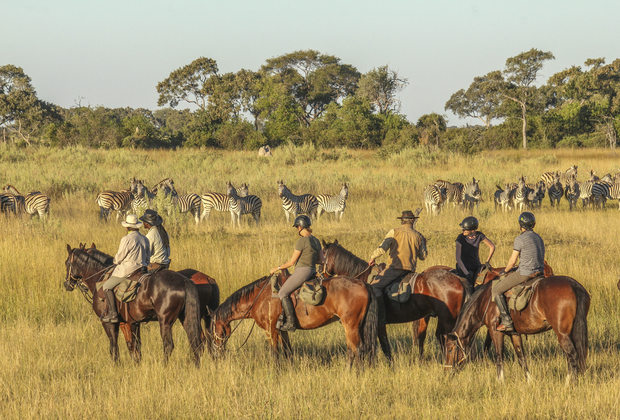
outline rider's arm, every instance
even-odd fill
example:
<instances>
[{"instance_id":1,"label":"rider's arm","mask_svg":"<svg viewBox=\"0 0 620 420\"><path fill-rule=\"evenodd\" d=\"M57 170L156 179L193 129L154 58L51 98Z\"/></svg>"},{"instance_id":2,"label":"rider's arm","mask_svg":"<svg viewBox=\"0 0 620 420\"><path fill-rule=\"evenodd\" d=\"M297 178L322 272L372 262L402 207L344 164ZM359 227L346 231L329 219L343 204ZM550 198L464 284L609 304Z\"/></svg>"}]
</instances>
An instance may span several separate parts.
<instances>
[{"instance_id":1,"label":"rider's arm","mask_svg":"<svg viewBox=\"0 0 620 420\"><path fill-rule=\"evenodd\" d=\"M457 240L456 245L456 258L457 264L458 266L465 275L469 274L468 270L466 268L463 263L461 259L461 248L462 248L461 244Z\"/></svg>"},{"instance_id":2,"label":"rider's arm","mask_svg":"<svg viewBox=\"0 0 620 420\"><path fill-rule=\"evenodd\" d=\"M319 257L318 264L325 264L324 253L323 249L322 248L319 252Z\"/></svg>"},{"instance_id":3,"label":"rider's arm","mask_svg":"<svg viewBox=\"0 0 620 420\"><path fill-rule=\"evenodd\" d=\"M114 258L114 264L118 265L119 264L125 259L127 255L129 250L127 246L127 236L124 236L121 240L118 251Z\"/></svg>"},{"instance_id":4,"label":"rider's arm","mask_svg":"<svg viewBox=\"0 0 620 420\"><path fill-rule=\"evenodd\" d=\"M270 274L272 274L277 271L285 269L291 267L296 263L299 258L302 252L298 250L294 250L291 259L287 262L283 264L278 267L275 267L270 270Z\"/></svg>"},{"instance_id":5,"label":"rider's arm","mask_svg":"<svg viewBox=\"0 0 620 420\"><path fill-rule=\"evenodd\" d=\"M422 236L420 246L417 251L417 258L422 261L426 259L428 253L426 245L426 241L425 237Z\"/></svg>"},{"instance_id":6,"label":"rider's arm","mask_svg":"<svg viewBox=\"0 0 620 420\"><path fill-rule=\"evenodd\" d=\"M489 254L487 259L485 263L489 263L495 251L495 246L489 239L485 237L483 240L483 244L484 242L489 248Z\"/></svg>"},{"instance_id":7,"label":"rider's arm","mask_svg":"<svg viewBox=\"0 0 620 420\"><path fill-rule=\"evenodd\" d=\"M520 254L520 251L514 250L513 251L513 252L506 267L505 267L504 271L507 273L513 268L516 263L518 258Z\"/></svg>"},{"instance_id":8,"label":"rider's arm","mask_svg":"<svg viewBox=\"0 0 620 420\"><path fill-rule=\"evenodd\" d=\"M393 229L388 232L386 237L382 243L372 254L369 261L370 265L374 264L374 260L381 256L389 250L391 246L395 241L394 237L394 231Z\"/></svg>"}]
</instances>

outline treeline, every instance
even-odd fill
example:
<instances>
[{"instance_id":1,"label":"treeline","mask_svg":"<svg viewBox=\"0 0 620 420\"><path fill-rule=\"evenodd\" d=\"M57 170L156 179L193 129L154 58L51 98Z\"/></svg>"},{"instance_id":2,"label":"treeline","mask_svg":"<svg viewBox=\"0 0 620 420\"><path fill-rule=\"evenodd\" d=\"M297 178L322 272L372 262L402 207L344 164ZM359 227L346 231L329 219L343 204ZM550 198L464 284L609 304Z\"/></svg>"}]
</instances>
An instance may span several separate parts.
<instances>
[{"instance_id":1,"label":"treeline","mask_svg":"<svg viewBox=\"0 0 620 420\"><path fill-rule=\"evenodd\" d=\"M310 143L318 147L384 148L388 150L419 145L462 152L469 152L487 149L526 147L548 148L561 147L615 147L620 126L620 58L607 65L604 59L586 60L584 67L574 66L550 77L545 85L538 86L534 83L545 62L554 58L552 53L534 49L507 59L505 70L496 70L475 78L471 85L453 94L444 107L461 118L479 118L483 126L448 127L447 116L437 113L426 114L413 123L400 113L399 93L407 86L408 80L386 65L362 74L352 65L342 63L339 58L311 50L294 52L270 59L257 71L242 69L235 73L220 73L215 60L202 57L170 73L169 77L157 84L159 110L81 106L63 108L38 98L31 80L19 66L5 65L0 68L0 141L29 145L35 144L52 146L79 145L98 148L136 147L141 148L212 147L227 149L255 149L266 144L277 146L284 143L303 144ZM177 109L190 104L193 110Z\"/></svg>"}]
</instances>

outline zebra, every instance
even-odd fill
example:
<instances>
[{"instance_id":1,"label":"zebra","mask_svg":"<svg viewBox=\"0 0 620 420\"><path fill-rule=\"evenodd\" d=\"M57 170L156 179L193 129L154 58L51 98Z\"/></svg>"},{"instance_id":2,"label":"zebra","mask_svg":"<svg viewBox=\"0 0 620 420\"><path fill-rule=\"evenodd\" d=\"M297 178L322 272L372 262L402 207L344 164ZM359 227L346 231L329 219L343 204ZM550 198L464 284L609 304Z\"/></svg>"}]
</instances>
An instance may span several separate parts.
<instances>
[{"instance_id":1,"label":"zebra","mask_svg":"<svg viewBox=\"0 0 620 420\"><path fill-rule=\"evenodd\" d=\"M519 206L519 211L523 211L529 204L528 196L530 191L526 186L525 181L527 177L521 176L517 187L515 191L514 198L515 207Z\"/></svg>"},{"instance_id":2,"label":"zebra","mask_svg":"<svg viewBox=\"0 0 620 420\"><path fill-rule=\"evenodd\" d=\"M281 181L277 181L278 187L278 194L282 201L282 206L286 216L287 222L289 224L291 215L295 218L300 214L307 214L311 219L316 217L319 204L317 199L313 194L294 195L285 184L285 181L279 180Z\"/></svg>"},{"instance_id":3,"label":"zebra","mask_svg":"<svg viewBox=\"0 0 620 420\"><path fill-rule=\"evenodd\" d=\"M463 201L465 207L473 211L474 205L478 207L479 202L483 201L481 196L481 192L479 186L479 181L472 177L472 180L464 185L463 192Z\"/></svg>"},{"instance_id":4,"label":"zebra","mask_svg":"<svg viewBox=\"0 0 620 420\"><path fill-rule=\"evenodd\" d=\"M501 191L497 199L499 205L501 205L503 212L508 212L506 211L512 210L514 203L514 198L516 187L514 184L509 183L505 183L505 188L503 189L497 184L498 191Z\"/></svg>"},{"instance_id":5,"label":"zebra","mask_svg":"<svg viewBox=\"0 0 620 420\"><path fill-rule=\"evenodd\" d=\"M576 207L578 200L580 196L580 186L573 175L569 180L569 182L565 189L565 196L569 204L569 210L572 211L574 207Z\"/></svg>"},{"instance_id":6,"label":"zebra","mask_svg":"<svg viewBox=\"0 0 620 420\"><path fill-rule=\"evenodd\" d=\"M441 190L438 186L434 184L430 184L425 187L424 194L424 201L426 208L427 213L432 213L438 215L441 211L443 207L444 199L444 195Z\"/></svg>"},{"instance_id":7,"label":"zebra","mask_svg":"<svg viewBox=\"0 0 620 420\"><path fill-rule=\"evenodd\" d=\"M0 212L5 213L14 212L14 208L11 201L10 200L8 195L0 193Z\"/></svg>"},{"instance_id":8,"label":"zebra","mask_svg":"<svg viewBox=\"0 0 620 420\"><path fill-rule=\"evenodd\" d=\"M593 184L592 189L592 197L594 204L598 209L599 205L603 208L605 207L607 199L611 199L610 191L614 184L611 181L611 176L600 179Z\"/></svg>"},{"instance_id":9,"label":"zebra","mask_svg":"<svg viewBox=\"0 0 620 420\"><path fill-rule=\"evenodd\" d=\"M558 171L555 176L552 184L548 186L548 192L550 200L551 207L554 207L554 203L557 202L558 209L559 207L561 199L564 193L564 189L560 180L560 172Z\"/></svg>"},{"instance_id":10,"label":"zebra","mask_svg":"<svg viewBox=\"0 0 620 420\"><path fill-rule=\"evenodd\" d=\"M338 195L330 196L332 195L323 194L317 195L316 198L318 202L317 219L318 220L323 212L331 213L335 213L335 219L341 221L346 207L346 201L348 197L348 186L346 183L342 183L341 189Z\"/></svg>"},{"instance_id":11,"label":"zebra","mask_svg":"<svg viewBox=\"0 0 620 420\"><path fill-rule=\"evenodd\" d=\"M563 173L559 172L546 172L541 175L541 179L545 184L547 188L554 183L555 175L559 173L560 175L560 181L564 187L567 185L571 176L577 177L578 167L577 165L570 165L572 166Z\"/></svg>"},{"instance_id":12,"label":"zebra","mask_svg":"<svg viewBox=\"0 0 620 420\"><path fill-rule=\"evenodd\" d=\"M9 192L4 193L0 194L0 209L3 213L7 214L11 213L14 215L20 215L24 211L25 205L25 201L23 196L14 194Z\"/></svg>"},{"instance_id":13,"label":"zebra","mask_svg":"<svg viewBox=\"0 0 620 420\"><path fill-rule=\"evenodd\" d=\"M540 208L540 207L545 196L545 189L546 191L545 185L543 181L539 181L535 184L529 183L525 184L529 191L528 196L529 207L533 209L534 208Z\"/></svg>"},{"instance_id":14,"label":"zebra","mask_svg":"<svg viewBox=\"0 0 620 420\"><path fill-rule=\"evenodd\" d=\"M100 208L100 219L104 219L108 223L112 210L117 212L116 218L118 222L120 215L124 218L131 206L134 196L130 190L113 191L107 190L97 194L96 201Z\"/></svg>"},{"instance_id":15,"label":"zebra","mask_svg":"<svg viewBox=\"0 0 620 420\"><path fill-rule=\"evenodd\" d=\"M148 188L144 185L142 180L137 180L133 177L130 190L134 196L134 198L131 204L132 210L136 215L142 209L150 209L151 207L152 200L156 197L156 193L151 192Z\"/></svg>"},{"instance_id":16,"label":"zebra","mask_svg":"<svg viewBox=\"0 0 620 420\"><path fill-rule=\"evenodd\" d=\"M242 183L238 189L237 188L237 193L239 197L247 197L249 193L249 187L247 183Z\"/></svg>"},{"instance_id":17,"label":"zebra","mask_svg":"<svg viewBox=\"0 0 620 420\"><path fill-rule=\"evenodd\" d=\"M240 216L244 214L252 214L253 217L257 225L259 225L262 206L262 200L258 197L254 195L250 195L246 197L240 197L231 182L227 182L227 195L229 199L229 206L233 227L236 219L238 228L240 225Z\"/></svg>"},{"instance_id":18,"label":"zebra","mask_svg":"<svg viewBox=\"0 0 620 420\"><path fill-rule=\"evenodd\" d=\"M223 212L230 212L229 203L229 198L227 194L209 192L201 195L202 213L199 220L208 220L212 209ZM247 197L249 193L249 187L246 183L242 183L240 187L237 191L238 197Z\"/></svg>"},{"instance_id":19,"label":"zebra","mask_svg":"<svg viewBox=\"0 0 620 420\"><path fill-rule=\"evenodd\" d=\"M178 210L181 214L185 213L190 212L194 218L196 224L199 224L200 220L201 212L201 197L194 193L190 193L183 195L173 195L171 200L172 206Z\"/></svg>"},{"instance_id":20,"label":"zebra","mask_svg":"<svg viewBox=\"0 0 620 420\"><path fill-rule=\"evenodd\" d=\"M23 199L18 199L23 202L23 210L28 214L32 216L38 215L41 220L49 213L50 198L39 191L32 191L23 196L13 185L7 185L3 188L5 193L10 193L16 196L23 197Z\"/></svg>"},{"instance_id":21,"label":"zebra","mask_svg":"<svg viewBox=\"0 0 620 420\"><path fill-rule=\"evenodd\" d=\"M609 193L610 198L619 200L619 211L620 209L620 180L616 180L610 188Z\"/></svg>"},{"instance_id":22,"label":"zebra","mask_svg":"<svg viewBox=\"0 0 620 420\"><path fill-rule=\"evenodd\" d=\"M589 181L591 181L595 182L600 180L600 178L596 175L597 171L590 170L589 174L590 176Z\"/></svg>"},{"instance_id":23,"label":"zebra","mask_svg":"<svg viewBox=\"0 0 620 420\"><path fill-rule=\"evenodd\" d=\"M588 206L592 203L592 189L595 182L593 181L584 181L586 182L579 183L580 194L579 198L582 200L582 204L584 208Z\"/></svg>"},{"instance_id":24,"label":"zebra","mask_svg":"<svg viewBox=\"0 0 620 420\"><path fill-rule=\"evenodd\" d=\"M445 201L448 203L452 202L455 208L457 204L462 206L464 195L464 185L459 182L451 183L447 181L437 180L434 185L438 186L440 189L445 189Z\"/></svg>"}]
</instances>

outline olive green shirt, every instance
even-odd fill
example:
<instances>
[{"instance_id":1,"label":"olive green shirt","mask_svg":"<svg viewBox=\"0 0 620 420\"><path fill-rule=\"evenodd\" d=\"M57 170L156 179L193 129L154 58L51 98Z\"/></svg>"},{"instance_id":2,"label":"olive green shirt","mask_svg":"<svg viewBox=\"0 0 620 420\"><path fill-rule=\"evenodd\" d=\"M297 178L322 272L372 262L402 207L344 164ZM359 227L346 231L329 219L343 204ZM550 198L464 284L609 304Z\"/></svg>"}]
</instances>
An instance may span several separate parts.
<instances>
[{"instance_id":1,"label":"olive green shirt","mask_svg":"<svg viewBox=\"0 0 620 420\"><path fill-rule=\"evenodd\" d=\"M294 249L301 252L301 254L296 264L296 267L310 267L315 268L315 267L319 260L319 256L321 248L321 245L319 240L313 236L307 236L299 239L296 243Z\"/></svg>"}]
</instances>

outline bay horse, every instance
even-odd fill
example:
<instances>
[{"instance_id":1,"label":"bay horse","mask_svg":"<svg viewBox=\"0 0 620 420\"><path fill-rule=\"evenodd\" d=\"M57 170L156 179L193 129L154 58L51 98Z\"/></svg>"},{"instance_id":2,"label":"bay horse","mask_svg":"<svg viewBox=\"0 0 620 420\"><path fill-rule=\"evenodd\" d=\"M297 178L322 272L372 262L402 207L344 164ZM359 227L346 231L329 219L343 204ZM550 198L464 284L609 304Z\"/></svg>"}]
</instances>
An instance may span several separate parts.
<instances>
[{"instance_id":1,"label":"bay horse","mask_svg":"<svg viewBox=\"0 0 620 420\"><path fill-rule=\"evenodd\" d=\"M326 279L322 283L325 288L325 295L323 303L317 306L307 305L293 293L292 298L296 303L297 329L309 330L319 328L340 320L344 328L347 348L347 367L351 368L355 360L360 365L365 359L370 360L374 354L376 346L378 313L376 299L369 286L361 281L348 277L339 276ZM292 358L292 352L288 332L276 330L276 323L281 312L281 304L279 298L273 297L270 285L270 275L259 279L237 290L222 303L212 315L212 333L214 337L214 346L218 354L222 353L231 333L231 321L252 318L258 326L264 330L270 343L272 355L279 356L279 343L281 342L286 358ZM282 272L277 275L279 283L286 281L286 276Z\"/></svg>"},{"instance_id":2,"label":"bay horse","mask_svg":"<svg viewBox=\"0 0 620 420\"><path fill-rule=\"evenodd\" d=\"M516 332L510 335L515 352L528 380L532 378L528 370L520 334L537 334L553 329L566 356L568 364L567 382L574 376L585 371L588 352L588 338L587 319L590 303L590 296L584 287L571 277L554 275L542 279L534 284L531 299L527 307L521 311L510 311ZM479 328L484 324L487 328L495 347L498 380L503 380L503 349L505 333L496 331L499 321L499 311L491 296L492 283L486 283L478 288L461 311L453 331L447 335L445 350L446 369L458 366L465 360L470 342Z\"/></svg>"},{"instance_id":3,"label":"bay horse","mask_svg":"<svg viewBox=\"0 0 620 420\"><path fill-rule=\"evenodd\" d=\"M461 308L468 295L463 279L447 270L445 266L432 266L420 273L416 279L410 299L406 302L402 303L385 298L387 324L407 323L431 316L437 317L438 325L436 334L439 342L443 347L443 334L452 331ZM322 242L323 246L325 263L324 270L328 275L356 275L369 271L369 263L347 250L336 240L332 243ZM386 326L378 326L378 335L382 350L388 360L392 361L391 350L387 335Z\"/></svg>"},{"instance_id":4,"label":"bay horse","mask_svg":"<svg viewBox=\"0 0 620 420\"><path fill-rule=\"evenodd\" d=\"M212 350L212 336L204 333L209 331L211 320L211 312L215 310L219 305L220 301L220 294L219 287L214 279L207 275L195 269L187 268L186 269L175 271L183 275L195 283L199 295L200 307L200 317L203 322L204 329L201 327L201 339L210 353ZM129 323L121 322L120 329L123 333L130 353L135 361L139 362L141 358L140 347L136 341L139 340L140 328L139 323L134 327L137 334L133 334ZM85 244L80 243L80 249L84 250L102 263L109 265L113 264L114 257L99 250L94 243L87 249ZM201 347L201 352L204 348L205 347Z\"/></svg>"},{"instance_id":5,"label":"bay horse","mask_svg":"<svg viewBox=\"0 0 620 420\"><path fill-rule=\"evenodd\" d=\"M167 362L173 350L172 326L178 317L181 321L189 339L192 359L197 368L199 366L202 343L201 338L199 300L196 286L184 276L169 270L163 270L155 273L143 280L136 297L132 302L124 303L117 302L119 320L129 324L132 336L136 337L136 348L140 352L140 340L139 327L140 323L158 320L163 344L164 362ZM110 266L101 262L80 248L73 249L67 244L68 257L65 262L66 274L64 286L67 291L72 291L77 287L86 295L91 294L93 311L101 319L107 305L97 296L96 283L100 281ZM110 345L110 355L115 363L119 359L118 340L119 323L101 323L109 339Z\"/></svg>"}]
</instances>

